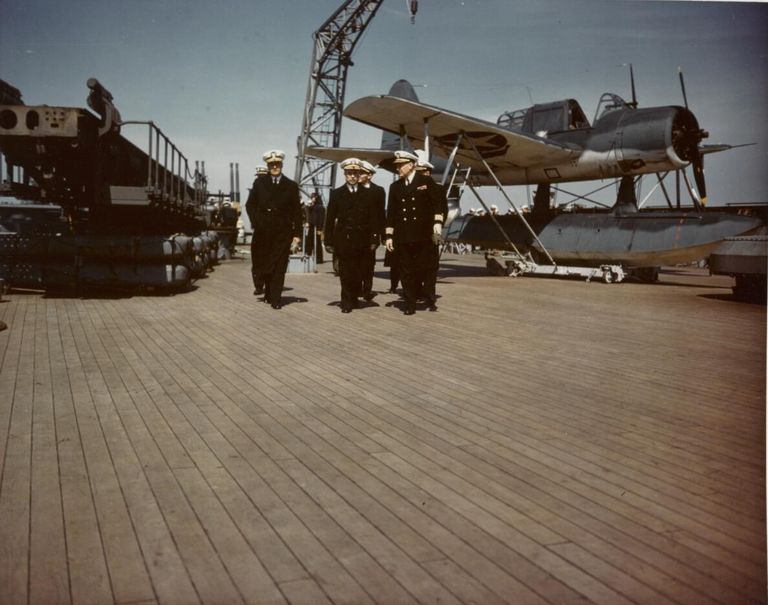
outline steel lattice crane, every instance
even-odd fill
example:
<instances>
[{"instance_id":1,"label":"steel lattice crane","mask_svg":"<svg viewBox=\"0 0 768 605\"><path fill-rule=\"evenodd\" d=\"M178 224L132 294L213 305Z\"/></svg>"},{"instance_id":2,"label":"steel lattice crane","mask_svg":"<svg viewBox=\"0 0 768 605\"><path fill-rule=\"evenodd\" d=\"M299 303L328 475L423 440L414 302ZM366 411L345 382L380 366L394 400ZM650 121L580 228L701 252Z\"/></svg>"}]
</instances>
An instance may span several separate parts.
<instances>
[{"instance_id":1,"label":"steel lattice crane","mask_svg":"<svg viewBox=\"0 0 768 605\"><path fill-rule=\"evenodd\" d=\"M346 0L322 26L312 35L315 41L301 133L298 139L298 154L294 178L305 195L317 190L326 202L335 183L336 163L305 155L308 146L338 147L340 142L342 115L344 104L347 71L352 64L352 54L363 33L384 0ZM413 19L418 4L415 0L411 0L408 5Z\"/></svg>"}]
</instances>

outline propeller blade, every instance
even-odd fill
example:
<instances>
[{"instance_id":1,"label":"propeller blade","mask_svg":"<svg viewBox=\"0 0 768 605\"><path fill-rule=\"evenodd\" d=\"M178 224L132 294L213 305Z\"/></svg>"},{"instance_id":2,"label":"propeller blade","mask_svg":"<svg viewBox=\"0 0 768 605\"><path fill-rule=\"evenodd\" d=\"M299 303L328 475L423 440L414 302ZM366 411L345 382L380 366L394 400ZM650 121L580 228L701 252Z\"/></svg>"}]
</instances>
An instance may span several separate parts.
<instances>
[{"instance_id":1,"label":"propeller blade","mask_svg":"<svg viewBox=\"0 0 768 605\"><path fill-rule=\"evenodd\" d=\"M688 109L688 105L686 92L683 75L682 68L678 67L679 78L683 97L684 103L685 108Z\"/></svg>"},{"instance_id":2,"label":"propeller blade","mask_svg":"<svg viewBox=\"0 0 768 605\"><path fill-rule=\"evenodd\" d=\"M699 193L701 204L706 206L707 200L707 195L704 174L704 160L703 155L698 149L692 161L694 180Z\"/></svg>"},{"instance_id":3,"label":"propeller blade","mask_svg":"<svg viewBox=\"0 0 768 605\"><path fill-rule=\"evenodd\" d=\"M632 102L632 106L636 108L638 105L636 94L635 83L633 71L633 67L632 63L629 64L630 72L631 86Z\"/></svg>"},{"instance_id":4,"label":"propeller blade","mask_svg":"<svg viewBox=\"0 0 768 605\"><path fill-rule=\"evenodd\" d=\"M701 204L705 205L707 201L706 185L704 175L704 154L698 146L702 139L707 137L708 133L703 130L699 130L698 134L698 138L692 153L691 162L694 175L694 179L699 195ZM678 71L683 99L686 110L689 109L682 68L678 66Z\"/></svg>"}]
</instances>

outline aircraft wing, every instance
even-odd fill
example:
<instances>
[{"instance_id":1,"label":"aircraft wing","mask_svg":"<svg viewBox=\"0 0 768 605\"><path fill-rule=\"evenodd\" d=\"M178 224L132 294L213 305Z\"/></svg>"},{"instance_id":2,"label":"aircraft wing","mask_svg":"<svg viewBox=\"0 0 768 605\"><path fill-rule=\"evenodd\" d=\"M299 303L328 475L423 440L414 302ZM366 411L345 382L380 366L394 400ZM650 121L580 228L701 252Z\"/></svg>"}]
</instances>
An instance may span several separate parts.
<instances>
[{"instance_id":1,"label":"aircraft wing","mask_svg":"<svg viewBox=\"0 0 768 605\"><path fill-rule=\"evenodd\" d=\"M355 157L370 162L374 166L387 159L392 158L393 154L392 150L386 150L371 148L340 147L336 148L315 146L310 146L306 148L306 154L315 157L332 161L337 163L351 157Z\"/></svg>"},{"instance_id":2,"label":"aircraft wing","mask_svg":"<svg viewBox=\"0 0 768 605\"><path fill-rule=\"evenodd\" d=\"M522 168L559 163L576 157L581 153L580 149L567 147L538 136L507 130L495 124L417 102L386 95L364 97L353 102L344 110L344 115L351 119L399 135L405 133L414 145L424 141L426 122L431 144L448 155L455 145L458 135L463 132L460 148L455 159L460 163L478 169L484 169L483 165L467 139L471 139L484 159L494 169L514 167Z\"/></svg>"}]
</instances>

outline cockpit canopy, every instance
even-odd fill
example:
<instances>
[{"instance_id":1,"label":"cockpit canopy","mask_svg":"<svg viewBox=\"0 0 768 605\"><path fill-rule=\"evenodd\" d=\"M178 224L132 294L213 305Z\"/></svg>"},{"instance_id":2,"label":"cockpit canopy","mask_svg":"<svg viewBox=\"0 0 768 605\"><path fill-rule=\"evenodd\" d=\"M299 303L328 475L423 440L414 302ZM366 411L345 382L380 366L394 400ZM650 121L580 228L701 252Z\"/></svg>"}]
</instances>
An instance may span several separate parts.
<instances>
[{"instance_id":1,"label":"cockpit canopy","mask_svg":"<svg viewBox=\"0 0 768 605\"><path fill-rule=\"evenodd\" d=\"M498 125L508 129L533 134L543 132L547 133L586 128L591 126L577 100L571 99L535 105L526 109L517 110L503 113L497 120Z\"/></svg>"},{"instance_id":2,"label":"cockpit canopy","mask_svg":"<svg viewBox=\"0 0 768 605\"><path fill-rule=\"evenodd\" d=\"M601 96L597 106L593 123L597 121L598 119L611 112L620 109L628 109L633 107L633 105L628 103L621 97L613 93L605 92Z\"/></svg>"}]
</instances>

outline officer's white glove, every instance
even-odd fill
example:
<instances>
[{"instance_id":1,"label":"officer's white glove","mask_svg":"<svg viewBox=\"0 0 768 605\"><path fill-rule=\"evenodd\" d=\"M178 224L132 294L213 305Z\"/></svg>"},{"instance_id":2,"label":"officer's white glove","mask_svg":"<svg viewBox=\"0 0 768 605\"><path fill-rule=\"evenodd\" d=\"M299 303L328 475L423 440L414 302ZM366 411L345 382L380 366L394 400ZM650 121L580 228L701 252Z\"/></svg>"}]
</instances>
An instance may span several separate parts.
<instances>
[{"instance_id":1,"label":"officer's white glove","mask_svg":"<svg viewBox=\"0 0 768 605\"><path fill-rule=\"evenodd\" d=\"M393 243L393 241L391 237L387 237L389 238L386 238L385 246L387 251L392 252L394 248Z\"/></svg>"},{"instance_id":2,"label":"officer's white glove","mask_svg":"<svg viewBox=\"0 0 768 605\"><path fill-rule=\"evenodd\" d=\"M433 226L433 234L437 235L441 235L442 231L442 225L439 223L435 223Z\"/></svg>"}]
</instances>

